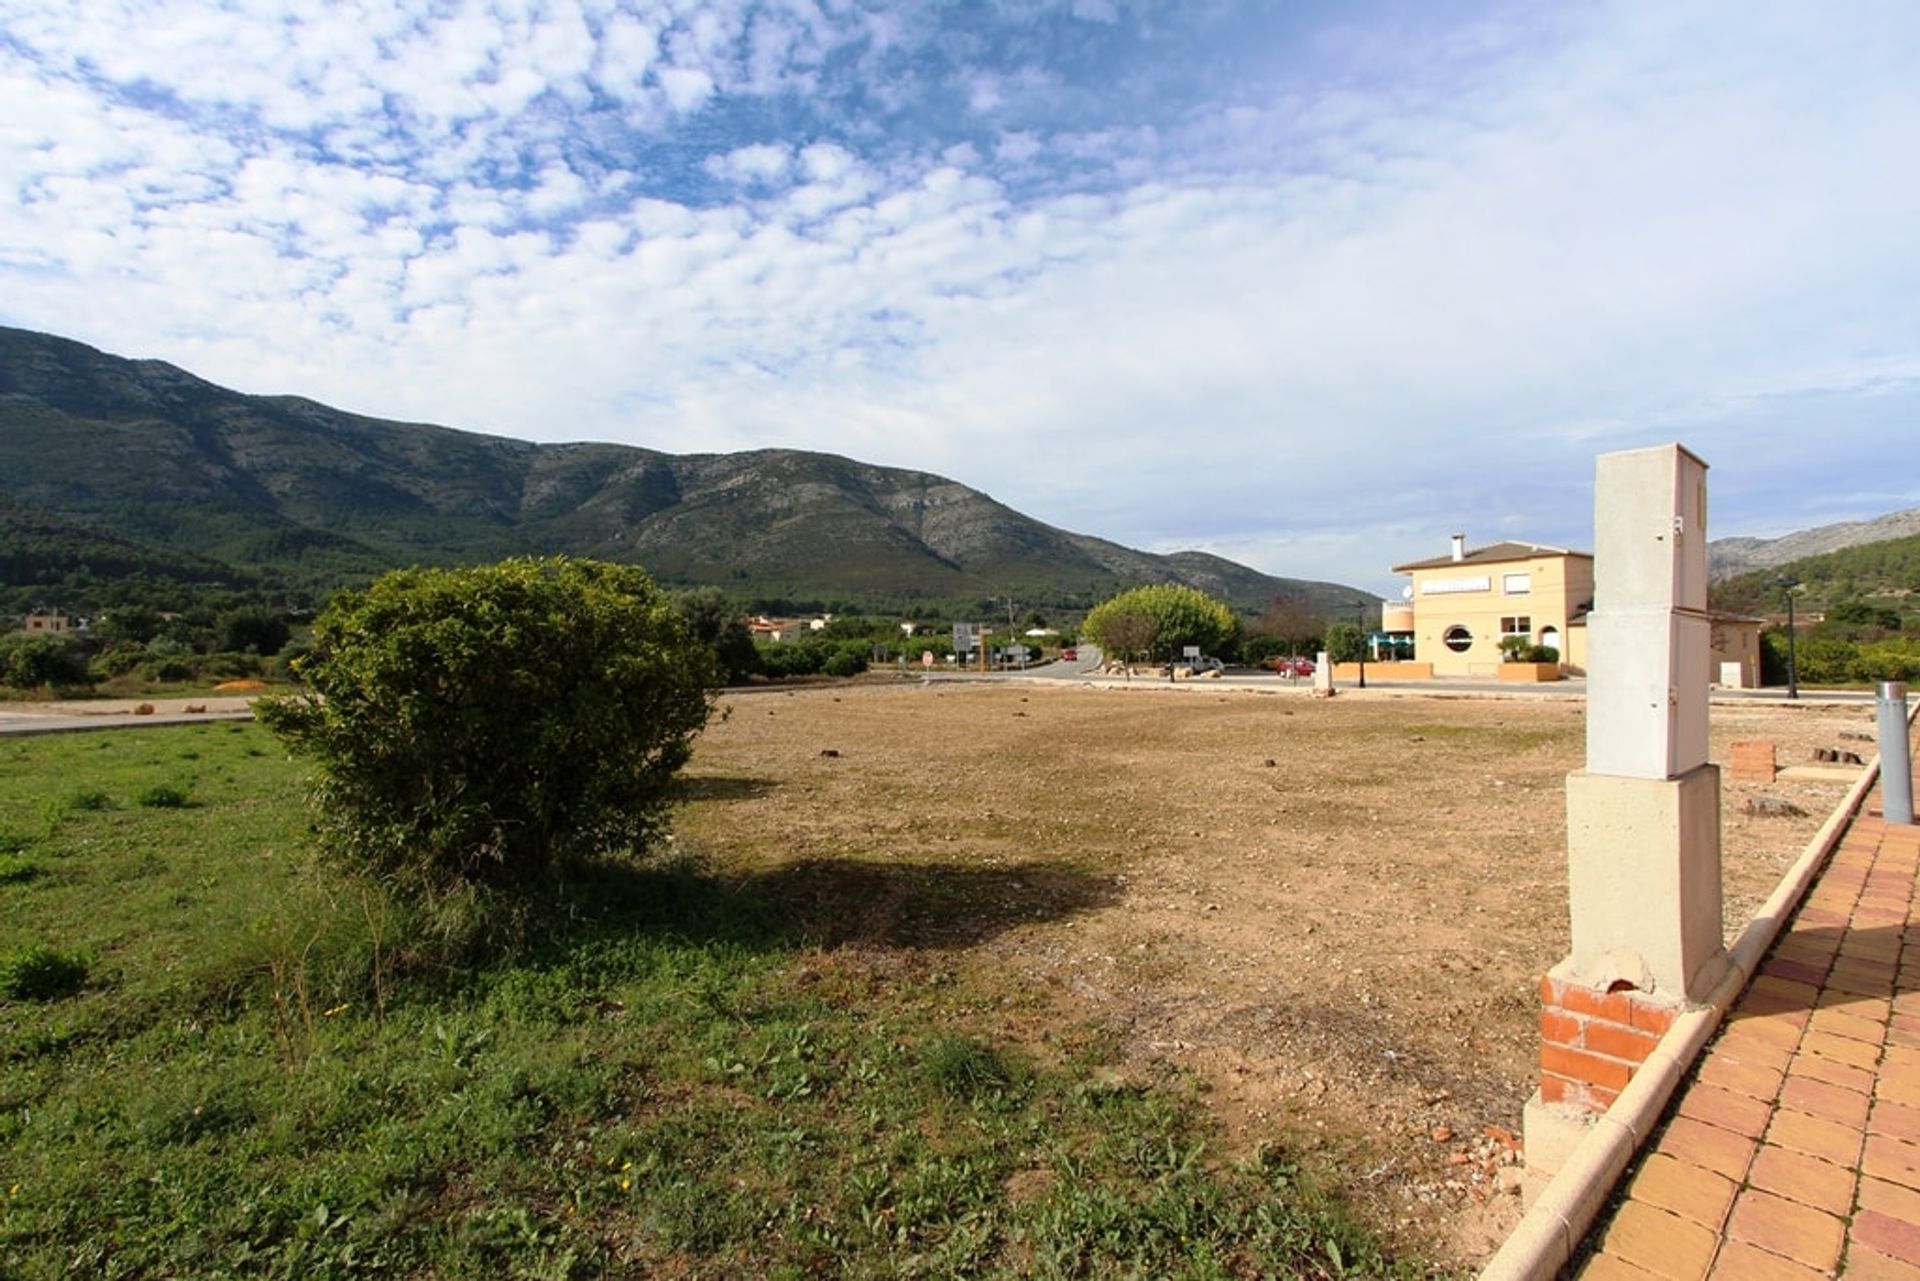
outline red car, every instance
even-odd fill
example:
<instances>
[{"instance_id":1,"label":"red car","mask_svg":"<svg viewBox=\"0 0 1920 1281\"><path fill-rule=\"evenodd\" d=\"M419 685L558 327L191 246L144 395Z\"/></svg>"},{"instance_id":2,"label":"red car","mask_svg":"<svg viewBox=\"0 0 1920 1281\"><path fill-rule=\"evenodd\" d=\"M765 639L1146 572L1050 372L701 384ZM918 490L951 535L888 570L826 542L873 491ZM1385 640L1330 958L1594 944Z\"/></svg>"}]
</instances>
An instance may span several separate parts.
<instances>
[{"instance_id":1,"label":"red car","mask_svg":"<svg viewBox=\"0 0 1920 1281\"><path fill-rule=\"evenodd\" d=\"M1078 659L1077 649L1073 648L1066 648L1061 651L1060 656L1063 661L1074 662Z\"/></svg>"},{"instance_id":2,"label":"red car","mask_svg":"<svg viewBox=\"0 0 1920 1281\"><path fill-rule=\"evenodd\" d=\"M1308 677L1315 673L1315 665L1311 660L1295 657L1280 657L1271 660L1271 665L1276 674L1291 677Z\"/></svg>"}]
</instances>

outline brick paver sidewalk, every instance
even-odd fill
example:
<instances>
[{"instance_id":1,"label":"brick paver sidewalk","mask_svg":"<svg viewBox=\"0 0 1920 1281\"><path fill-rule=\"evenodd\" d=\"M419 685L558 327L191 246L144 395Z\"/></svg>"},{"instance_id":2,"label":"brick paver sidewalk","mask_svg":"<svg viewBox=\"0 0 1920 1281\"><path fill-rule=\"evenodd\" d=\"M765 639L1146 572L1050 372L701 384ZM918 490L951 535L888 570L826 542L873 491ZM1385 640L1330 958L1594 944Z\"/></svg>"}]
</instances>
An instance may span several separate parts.
<instances>
[{"instance_id":1,"label":"brick paver sidewalk","mask_svg":"<svg viewBox=\"0 0 1920 1281\"><path fill-rule=\"evenodd\" d=\"M1915 883L1920 864L1920 827L1888 827L1881 818L1877 791L1850 828L1762 968L1671 1105L1666 1124L1629 1176L1619 1206L1595 1225L1579 1275L1585 1281L1619 1278L1729 1278L1741 1281L1832 1276L1920 1279L1920 919L1915 919Z\"/></svg>"}]
</instances>

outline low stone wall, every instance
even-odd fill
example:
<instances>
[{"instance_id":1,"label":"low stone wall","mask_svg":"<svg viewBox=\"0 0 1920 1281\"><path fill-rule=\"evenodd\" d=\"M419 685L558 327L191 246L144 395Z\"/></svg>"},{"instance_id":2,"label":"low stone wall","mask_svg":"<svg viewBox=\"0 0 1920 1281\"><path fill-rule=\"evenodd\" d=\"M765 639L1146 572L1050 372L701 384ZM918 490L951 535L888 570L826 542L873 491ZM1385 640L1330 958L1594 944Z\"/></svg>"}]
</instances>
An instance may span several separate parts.
<instances>
[{"instance_id":1,"label":"low stone wall","mask_svg":"<svg viewBox=\"0 0 1920 1281\"><path fill-rule=\"evenodd\" d=\"M1370 681L1429 681L1434 679L1433 664L1417 662L1369 662L1365 665L1365 676ZM1334 680L1356 681L1360 674L1360 665L1356 663L1335 663L1332 668Z\"/></svg>"},{"instance_id":2,"label":"low stone wall","mask_svg":"<svg viewBox=\"0 0 1920 1281\"><path fill-rule=\"evenodd\" d=\"M1504 682L1534 683L1558 681L1563 678L1558 662L1529 663L1525 662L1503 662L1498 665L1498 679Z\"/></svg>"}]
</instances>

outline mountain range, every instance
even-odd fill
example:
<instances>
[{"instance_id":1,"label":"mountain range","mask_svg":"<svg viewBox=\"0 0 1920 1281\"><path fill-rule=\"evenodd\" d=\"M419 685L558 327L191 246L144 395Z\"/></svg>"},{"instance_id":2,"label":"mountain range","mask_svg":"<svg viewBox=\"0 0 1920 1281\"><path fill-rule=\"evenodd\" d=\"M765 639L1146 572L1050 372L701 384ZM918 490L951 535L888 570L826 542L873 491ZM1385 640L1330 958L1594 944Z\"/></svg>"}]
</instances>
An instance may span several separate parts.
<instances>
[{"instance_id":1,"label":"mountain range","mask_svg":"<svg viewBox=\"0 0 1920 1281\"><path fill-rule=\"evenodd\" d=\"M1281 595L1326 612L1374 595L1336 583L1275 577L1203 552L1150 554L1041 523L951 479L818 453L784 450L679 455L608 443L537 444L432 425L367 418L298 397L249 395L223 388L161 361L125 359L52 335L0 326L0 571L6 583L59 582L58 570L82 566L95 577L121 572L190 581L243 583L263 571L319 590L363 579L395 565L475 562L516 554L562 553L640 563L667 585L717 584L743 600L840 602L843 607L976 606L989 598L1045 608L1083 608L1131 584L1177 581L1254 612Z\"/></svg>"},{"instance_id":2,"label":"mountain range","mask_svg":"<svg viewBox=\"0 0 1920 1281\"><path fill-rule=\"evenodd\" d=\"M1708 541L1710 573L1717 580L1757 570L1773 568L1852 547L1920 535L1920 507L1913 507L1868 520L1837 523L1796 532L1772 539L1736 537Z\"/></svg>"}]
</instances>

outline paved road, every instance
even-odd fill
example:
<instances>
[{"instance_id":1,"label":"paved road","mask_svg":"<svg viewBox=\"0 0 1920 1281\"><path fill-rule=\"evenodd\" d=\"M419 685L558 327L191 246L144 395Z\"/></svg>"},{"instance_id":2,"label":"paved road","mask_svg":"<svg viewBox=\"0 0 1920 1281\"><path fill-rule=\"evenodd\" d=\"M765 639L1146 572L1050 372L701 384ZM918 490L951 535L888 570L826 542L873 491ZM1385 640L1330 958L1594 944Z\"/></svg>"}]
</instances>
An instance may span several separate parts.
<instances>
[{"instance_id":1,"label":"paved road","mask_svg":"<svg viewBox=\"0 0 1920 1281\"><path fill-rule=\"evenodd\" d=\"M1506 697L1586 698L1587 686L1584 678L1542 683L1506 683L1490 680L1383 681L1375 678L1368 681L1368 694L1458 694ZM1091 647L1081 647L1078 663L1049 663L1023 671L984 673L935 673L940 680L1062 680L1121 685L1129 683L1126 677L1096 675L1102 657ZM1170 683L1166 678L1135 674L1131 683L1157 682L1192 688L1309 692L1312 678L1286 678L1262 669L1230 668L1219 677L1184 679ZM1747 701L1788 702L1785 689L1715 689L1711 692L1714 701ZM1798 701L1808 703L1874 703L1872 691L1816 691L1803 688ZM1336 690L1355 691L1356 681L1336 681Z\"/></svg>"},{"instance_id":2,"label":"paved road","mask_svg":"<svg viewBox=\"0 0 1920 1281\"><path fill-rule=\"evenodd\" d=\"M99 730L254 719L248 698L211 697L198 699L154 699L145 704L155 709L149 714L134 713L135 701L76 701L60 704L0 704L0 736L83 732ZM185 710L190 706L205 710L190 712Z\"/></svg>"},{"instance_id":3,"label":"paved road","mask_svg":"<svg viewBox=\"0 0 1920 1281\"><path fill-rule=\"evenodd\" d=\"M0 704L0 737L254 719L248 697L211 697L194 700L151 700L152 714L135 714L133 702L81 701L45 704ZM1311 688L1311 678L1287 679L1263 670L1231 669L1219 677L1172 681L1138 674L1132 679L1096 674L1103 657L1097 647L1081 646L1074 662L1057 661L1018 671L987 673L934 672L923 678L944 681L1018 681L1047 680L1120 686L1153 683L1191 689L1229 689L1307 693ZM1483 696L1585 698L1586 682L1577 679L1543 684L1505 684L1493 681L1372 681L1368 684L1368 695L1458 694ZM1815 691L1802 689L1799 702L1873 704L1875 696L1871 691ZM1712 696L1717 701L1788 701L1782 689L1746 690L1715 689ZM1337 682L1341 691L1354 690L1354 681ZM187 706L200 707L204 711L188 712Z\"/></svg>"}]
</instances>

